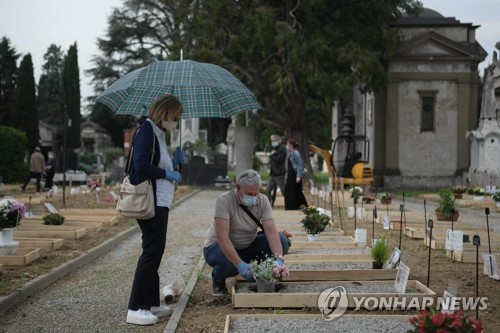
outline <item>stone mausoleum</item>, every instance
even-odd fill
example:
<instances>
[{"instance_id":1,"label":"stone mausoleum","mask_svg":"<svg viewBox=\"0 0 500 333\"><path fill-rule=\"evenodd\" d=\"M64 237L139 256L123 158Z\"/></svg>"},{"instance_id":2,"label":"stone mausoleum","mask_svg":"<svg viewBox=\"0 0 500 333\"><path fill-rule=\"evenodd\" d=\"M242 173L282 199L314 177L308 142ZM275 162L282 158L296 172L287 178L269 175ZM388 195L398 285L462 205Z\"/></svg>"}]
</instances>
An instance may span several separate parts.
<instances>
[{"instance_id":1,"label":"stone mausoleum","mask_svg":"<svg viewBox=\"0 0 500 333\"><path fill-rule=\"evenodd\" d=\"M463 183L463 174L469 171L471 156L470 144L466 134L478 127L478 97L480 89L480 80L478 65L486 58L487 53L477 41L475 36L478 26L471 23L463 23L453 17L446 17L430 9L424 9L418 17L403 17L392 26L401 34L402 44L391 54L387 55L388 67L388 84L386 90L379 95L365 94L355 91L353 98L354 102L348 114L355 119L353 129L354 134L364 134L370 139L372 150L370 163L374 168L375 186L387 188L433 188L449 186ZM340 133L345 114L339 111L339 116L333 122L334 135Z\"/></svg>"}]
</instances>

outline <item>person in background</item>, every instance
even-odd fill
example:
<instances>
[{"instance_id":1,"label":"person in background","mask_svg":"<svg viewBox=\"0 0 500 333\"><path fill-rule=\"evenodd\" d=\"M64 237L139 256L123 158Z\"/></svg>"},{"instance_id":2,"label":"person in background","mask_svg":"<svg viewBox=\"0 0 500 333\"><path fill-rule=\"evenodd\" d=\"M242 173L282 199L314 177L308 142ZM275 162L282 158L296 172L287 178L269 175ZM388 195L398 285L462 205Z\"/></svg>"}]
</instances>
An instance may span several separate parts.
<instances>
[{"instance_id":1,"label":"person in background","mask_svg":"<svg viewBox=\"0 0 500 333\"><path fill-rule=\"evenodd\" d=\"M273 191L275 191L277 185L280 190L282 195L284 195L285 186L286 164L286 149L281 143L281 139L278 135L274 134L270 137L273 149L270 156L271 163L269 180L267 184L266 190L266 194L273 208L274 204L275 194L273 196Z\"/></svg>"},{"instance_id":2,"label":"person in background","mask_svg":"<svg viewBox=\"0 0 500 333\"><path fill-rule=\"evenodd\" d=\"M41 151L41 147L36 147L33 153L30 158L30 171L28 176L25 182L21 187L21 191L24 193L28 184L32 178L36 179L37 192L41 192L41 181L42 175L45 170L45 159Z\"/></svg>"},{"instance_id":3,"label":"person in background","mask_svg":"<svg viewBox=\"0 0 500 333\"><path fill-rule=\"evenodd\" d=\"M288 241L285 235L277 232L272 213L272 208L266 195L260 193L261 183L261 175L256 170L245 170L238 175L235 190L226 192L217 199L215 208L214 219L209 227L204 245L203 253L207 264L213 268L211 275L212 279L213 295L218 296L228 295L228 290L226 286L226 278L235 276L239 274L248 281L253 281L250 262L265 256L273 256L278 266L285 264L282 255L288 252ZM243 207L243 206L261 223L264 232L258 232L258 224Z\"/></svg>"},{"instance_id":4,"label":"person in background","mask_svg":"<svg viewBox=\"0 0 500 333\"><path fill-rule=\"evenodd\" d=\"M45 166L45 188L46 190L50 190L52 188L53 184L53 178L55 174L56 170L56 162L55 157L53 152L49 152L48 154L48 158L47 162Z\"/></svg>"},{"instance_id":5,"label":"person in background","mask_svg":"<svg viewBox=\"0 0 500 333\"><path fill-rule=\"evenodd\" d=\"M302 176L304 165L302 158L298 149L298 145L296 141L290 139L287 143L287 148L289 152L288 163L288 169L285 186L285 210L298 210L303 205L307 206L307 202L302 190Z\"/></svg>"},{"instance_id":6,"label":"person in background","mask_svg":"<svg viewBox=\"0 0 500 333\"><path fill-rule=\"evenodd\" d=\"M181 174L174 169L185 159L181 150L177 148L173 160L168 153L165 138L165 131L171 131L175 130L182 113L182 105L176 97L171 95L165 95L154 101L149 110L149 116L140 126L133 137L129 177L132 184L136 185L150 179L152 180L155 205L155 216L148 220L137 220L142 233L142 253L138 261L130 296L126 321L127 323L139 325L151 325L157 323L160 317L168 316L172 313L172 309L160 304L160 280L158 271L165 248L168 219L175 189L175 184L181 182ZM154 153L152 150L154 141Z\"/></svg>"}]
</instances>

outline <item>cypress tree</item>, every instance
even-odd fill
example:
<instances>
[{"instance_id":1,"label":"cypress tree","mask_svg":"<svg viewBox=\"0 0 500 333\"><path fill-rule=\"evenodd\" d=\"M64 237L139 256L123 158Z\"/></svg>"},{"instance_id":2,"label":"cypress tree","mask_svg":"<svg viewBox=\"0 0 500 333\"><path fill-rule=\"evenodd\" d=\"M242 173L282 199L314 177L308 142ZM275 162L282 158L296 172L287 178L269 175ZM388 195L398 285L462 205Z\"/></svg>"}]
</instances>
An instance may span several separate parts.
<instances>
[{"instance_id":1,"label":"cypress tree","mask_svg":"<svg viewBox=\"0 0 500 333\"><path fill-rule=\"evenodd\" d=\"M81 97L80 92L79 70L78 65L77 45L76 42L69 48L67 55L65 55L62 82L63 98L68 118L71 119L71 128L67 133L67 147L75 149L81 147L80 130L81 121L80 104Z\"/></svg>"},{"instance_id":2,"label":"cypress tree","mask_svg":"<svg viewBox=\"0 0 500 333\"><path fill-rule=\"evenodd\" d=\"M34 147L39 145L40 139L38 123L38 116L36 106L36 99L34 73L31 55L29 53L24 56L19 67L17 83L14 94L13 111L13 126L25 132L27 136L29 147Z\"/></svg>"},{"instance_id":3,"label":"cypress tree","mask_svg":"<svg viewBox=\"0 0 500 333\"><path fill-rule=\"evenodd\" d=\"M63 101L62 92L62 87L63 57L63 53L60 46L53 44L51 44L44 55L44 59L45 61L42 67L42 74L39 79L37 107L40 120L41 120L53 126L60 128L62 124L62 119L63 115L62 110Z\"/></svg>"},{"instance_id":4,"label":"cypress tree","mask_svg":"<svg viewBox=\"0 0 500 333\"><path fill-rule=\"evenodd\" d=\"M12 106L15 87L17 71L17 60L19 56L16 52L14 48L10 46L10 40L4 36L0 43L0 125L11 126L12 124Z\"/></svg>"}]
</instances>

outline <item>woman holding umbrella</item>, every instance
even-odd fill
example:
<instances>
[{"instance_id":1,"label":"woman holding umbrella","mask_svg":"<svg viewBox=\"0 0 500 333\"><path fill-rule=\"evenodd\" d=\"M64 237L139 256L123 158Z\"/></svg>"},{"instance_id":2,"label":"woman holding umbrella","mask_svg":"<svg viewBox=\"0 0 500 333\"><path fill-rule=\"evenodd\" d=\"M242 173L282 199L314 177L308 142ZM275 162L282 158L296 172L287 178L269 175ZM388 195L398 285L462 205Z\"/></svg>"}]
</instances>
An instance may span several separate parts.
<instances>
[{"instance_id":1,"label":"woman holding umbrella","mask_svg":"<svg viewBox=\"0 0 500 333\"><path fill-rule=\"evenodd\" d=\"M141 325L151 325L157 323L159 317L169 316L173 310L166 306L160 305L160 281L158 271L165 247L169 210L174 196L175 184L181 182L181 174L175 170L178 165L184 158L182 151L177 149L173 160L168 153L165 138L165 130L172 131L177 127L177 120L182 116L182 105L176 97L171 95L165 95L154 101L149 110L149 116L135 133L132 143L129 177L132 184L136 185L149 179L153 180L153 187L155 206L155 216L148 220L137 220L142 233L142 245L143 251L138 261L129 301L126 323Z\"/></svg>"}]
</instances>

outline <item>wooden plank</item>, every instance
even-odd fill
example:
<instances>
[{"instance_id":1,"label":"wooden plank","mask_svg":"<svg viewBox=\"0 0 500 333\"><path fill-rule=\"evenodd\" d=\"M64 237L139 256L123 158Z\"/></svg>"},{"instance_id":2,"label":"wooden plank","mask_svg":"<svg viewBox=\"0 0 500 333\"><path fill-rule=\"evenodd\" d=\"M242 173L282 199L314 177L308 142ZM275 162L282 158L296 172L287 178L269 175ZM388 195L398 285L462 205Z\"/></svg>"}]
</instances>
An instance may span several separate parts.
<instances>
[{"instance_id":1,"label":"wooden plank","mask_svg":"<svg viewBox=\"0 0 500 333\"><path fill-rule=\"evenodd\" d=\"M26 265L32 262L40 257L41 251L39 248L34 249L30 248L18 248L16 255L0 256L0 264L9 265L14 265L19 266Z\"/></svg>"},{"instance_id":2,"label":"wooden plank","mask_svg":"<svg viewBox=\"0 0 500 333\"><path fill-rule=\"evenodd\" d=\"M61 248L64 244L64 240L59 238L60 239L54 238L55 239L45 238L40 238L18 237L14 237L14 240L19 242L19 246L23 248L39 248L47 250L55 250Z\"/></svg>"},{"instance_id":3,"label":"wooden plank","mask_svg":"<svg viewBox=\"0 0 500 333\"><path fill-rule=\"evenodd\" d=\"M235 283L232 288L232 304L234 308L248 307L249 308L267 308L271 307L292 308L302 308L304 307L317 308L317 299L321 292L309 293L292 293L278 292L274 293L240 292L236 292L239 287L253 285L249 283ZM395 291L394 293L354 293L350 292L346 293L349 308L354 308L356 304L354 297L360 298L363 297L373 297L378 299L386 297L398 297L398 308L407 308L411 301L418 299L418 304L423 304L423 298L432 297L434 304L436 300L436 294L418 281L414 280L408 280L407 287L417 289L421 292L399 294ZM362 285L393 285L394 281L364 281ZM352 284L352 281L332 281L332 287L348 285ZM302 284L305 282L284 282L283 286L294 284ZM318 282L310 282L307 284L325 284L326 281Z\"/></svg>"},{"instance_id":4,"label":"wooden plank","mask_svg":"<svg viewBox=\"0 0 500 333\"><path fill-rule=\"evenodd\" d=\"M67 209L62 209L61 208L60 213L64 215L71 215L92 216L90 215L97 216L118 216L118 214L114 208L65 208Z\"/></svg>"},{"instance_id":5,"label":"wooden plank","mask_svg":"<svg viewBox=\"0 0 500 333\"><path fill-rule=\"evenodd\" d=\"M359 281L382 280L395 280L397 272L397 269L370 269L362 270L364 269L348 270L330 270L326 271L322 270L310 270L306 271L302 270L296 270L290 269L290 275L282 278L283 282L298 281L334 281L338 280L345 281ZM237 281L246 281L238 275L237 277Z\"/></svg>"},{"instance_id":6,"label":"wooden plank","mask_svg":"<svg viewBox=\"0 0 500 333\"><path fill-rule=\"evenodd\" d=\"M454 260L465 263L475 263L476 261L476 252L474 251L467 252L455 251L450 251L446 250L446 256L453 259ZM483 260L481 253L485 253L486 251L484 249L480 249L479 255L478 262L482 264L484 263ZM492 252L492 254L496 256L497 262L500 262L500 252Z\"/></svg>"},{"instance_id":7,"label":"wooden plank","mask_svg":"<svg viewBox=\"0 0 500 333\"><path fill-rule=\"evenodd\" d=\"M321 319L325 324L325 328L328 329L328 325L332 325L329 321L325 321L321 314L230 314L226 315L224 333L231 333L231 323L235 320L249 318L256 320L268 320L270 319L284 322L280 325L280 329L286 332L287 329L286 322L291 319L296 320L312 320ZM376 319L396 321L409 322L410 318L415 317L414 315L390 315L386 314L382 315L377 315L369 314L371 315L359 314L343 314L341 318L351 318L355 319L358 318L362 320L367 317Z\"/></svg>"},{"instance_id":8,"label":"wooden plank","mask_svg":"<svg viewBox=\"0 0 500 333\"><path fill-rule=\"evenodd\" d=\"M359 245L354 241L354 238L352 242L341 242L317 241L313 242L305 241L294 241L292 237L292 248L296 249L298 248L302 249L317 248L355 248Z\"/></svg>"},{"instance_id":9,"label":"wooden plank","mask_svg":"<svg viewBox=\"0 0 500 333\"><path fill-rule=\"evenodd\" d=\"M113 217L107 216L70 216L64 215L65 219L64 225L70 225L69 222L90 222L101 223L103 227L108 227L116 224L118 220L118 216L111 216ZM21 221L26 221L26 220L43 222L43 216L34 216L26 218Z\"/></svg>"},{"instance_id":10,"label":"wooden plank","mask_svg":"<svg viewBox=\"0 0 500 333\"><path fill-rule=\"evenodd\" d=\"M286 263L292 263L323 262L344 262L348 261L357 262L372 262L371 254L297 254L289 253L284 256Z\"/></svg>"},{"instance_id":11,"label":"wooden plank","mask_svg":"<svg viewBox=\"0 0 500 333\"><path fill-rule=\"evenodd\" d=\"M405 235L411 238L418 239L424 239L426 231L424 227L406 227L404 231ZM487 232L484 228L470 227L464 226L454 226L454 230L460 230L464 231L464 234L471 234ZM443 227L439 228L433 228L433 236L438 237L445 237L448 229L451 229L451 226L446 228Z\"/></svg>"},{"instance_id":12,"label":"wooden plank","mask_svg":"<svg viewBox=\"0 0 500 333\"><path fill-rule=\"evenodd\" d=\"M71 229L65 229L55 228L53 229L27 229L23 230L17 229L14 234L15 237L23 237L46 238L55 238L72 239L70 240L78 239L84 236L86 232L85 228ZM73 227L67 227L70 228L75 228Z\"/></svg>"},{"instance_id":13,"label":"wooden plank","mask_svg":"<svg viewBox=\"0 0 500 333\"><path fill-rule=\"evenodd\" d=\"M87 233L94 232L100 232L103 228L103 223L99 222L76 221L66 220L61 226L72 227L82 227L86 229ZM21 230L28 229L33 229L33 227L45 226L42 221L29 218L22 221L22 226Z\"/></svg>"}]
</instances>

